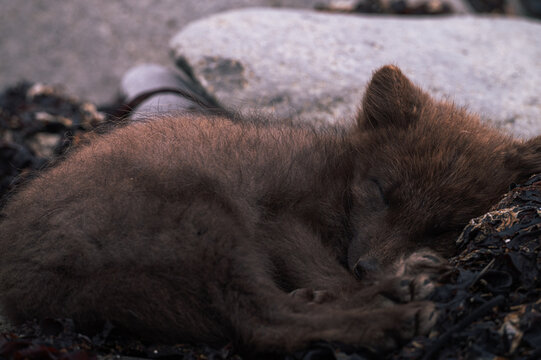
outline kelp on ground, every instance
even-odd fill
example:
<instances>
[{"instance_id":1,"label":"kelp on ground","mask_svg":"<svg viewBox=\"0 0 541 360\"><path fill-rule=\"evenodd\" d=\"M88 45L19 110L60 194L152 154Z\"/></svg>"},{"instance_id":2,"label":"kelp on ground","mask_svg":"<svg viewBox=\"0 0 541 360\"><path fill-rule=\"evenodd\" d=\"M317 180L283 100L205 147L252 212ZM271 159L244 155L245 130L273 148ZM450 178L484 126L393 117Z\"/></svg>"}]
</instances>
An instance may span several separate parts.
<instances>
[{"instance_id":1,"label":"kelp on ground","mask_svg":"<svg viewBox=\"0 0 541 360\"><path fill-rule=\"evenodd\" d=\"M63 153L69 146L82 140L86 133L97 128L105 122L105 117L93 104L80 101L65 94L56 88L36 83L21 83L0 93L0 198L34 170L44 167L49 160Z\"/></svg>"}]
</instances>

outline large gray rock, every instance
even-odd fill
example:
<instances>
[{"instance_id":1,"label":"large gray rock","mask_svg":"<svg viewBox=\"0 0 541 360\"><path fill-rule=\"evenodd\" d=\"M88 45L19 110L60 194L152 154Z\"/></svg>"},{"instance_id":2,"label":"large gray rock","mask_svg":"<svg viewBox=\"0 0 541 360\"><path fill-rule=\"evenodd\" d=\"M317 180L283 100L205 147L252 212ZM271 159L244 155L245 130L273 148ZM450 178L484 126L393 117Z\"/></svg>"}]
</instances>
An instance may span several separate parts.
<instances>
[{"instance_id":1,"label":"large gray rock","mask_svg":"<svg viewBox=\"0 0 541 360\"><path fill-rule=\"evenodd\" d=\"M517 135L528 137L541 133L541 23L518 19L487 17L412 18L327 14L298 10L252 9L223 13L190 24L173 38L170 45L178 65L191 67L194 74L204 87L226 106L248 110L256 109L273 112L280 117L290 116L319 121L333 121L352 118L360 101L363 90L373 70L385 64L397 64L413 80L437 97L449 99L468 108L497 125L508 128Z\"/></svg>"}]
</instances>

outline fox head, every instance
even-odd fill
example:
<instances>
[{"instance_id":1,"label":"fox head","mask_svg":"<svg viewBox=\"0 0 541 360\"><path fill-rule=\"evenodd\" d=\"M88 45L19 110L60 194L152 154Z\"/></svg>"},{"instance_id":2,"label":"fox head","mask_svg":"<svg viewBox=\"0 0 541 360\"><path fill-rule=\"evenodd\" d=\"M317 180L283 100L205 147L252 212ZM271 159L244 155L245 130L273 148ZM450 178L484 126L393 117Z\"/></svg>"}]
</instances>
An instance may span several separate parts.
<instances>
[{"instance_id":1,"label":"fox head","mask_svg":"<svg viewBox=\"0 0 541 360\"><path fill-rule=\"evenodd\" d=\"M456 238L469 220L486 212L508 189L510 184L523 182L532 174L541 171L541 136L525 141L516 140L480 122L478 117L448 102L437 101L416 86L395 66L386 66L375 72L367 87L357 119L358 147L365 158L358 165L352 187L353 203L352 218L354 233L348 252L348 266L361 278L393 264L402 257L422 248L429 248L444 256L453 255Z\"/></svg>"}]
</instances>

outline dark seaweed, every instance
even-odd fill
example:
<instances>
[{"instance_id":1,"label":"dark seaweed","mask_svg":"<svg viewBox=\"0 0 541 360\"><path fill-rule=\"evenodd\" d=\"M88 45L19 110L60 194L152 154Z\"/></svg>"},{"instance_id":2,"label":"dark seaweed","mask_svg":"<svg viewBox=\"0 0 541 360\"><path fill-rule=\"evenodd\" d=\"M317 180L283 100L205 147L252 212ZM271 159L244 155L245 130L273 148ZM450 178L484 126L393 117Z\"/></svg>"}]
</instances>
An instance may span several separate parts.
<instances>
[{"instance_id":1,"label":"dark seaweed","mask_svg":"<svg viewBox=\"0 0 541 360\"><path fill-rule=\"evenodd\" d=\"M93 104L82 102L65 94L58 89L40 84L26 83L21 83L0 93L0 198L9 191L23 179L32 174L34 170L42 168L53 158L65 152L72 144L82 141L83 134L101 125L105 120L104 114L100 113Z\"/></svg>"}]
</instances>

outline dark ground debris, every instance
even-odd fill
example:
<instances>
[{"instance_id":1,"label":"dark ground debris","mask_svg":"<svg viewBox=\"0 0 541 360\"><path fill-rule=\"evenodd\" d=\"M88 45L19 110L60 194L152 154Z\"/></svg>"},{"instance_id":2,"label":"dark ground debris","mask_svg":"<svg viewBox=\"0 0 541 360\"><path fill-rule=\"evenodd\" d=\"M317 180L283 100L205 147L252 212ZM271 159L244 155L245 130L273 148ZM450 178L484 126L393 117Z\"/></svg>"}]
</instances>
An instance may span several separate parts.
<instances>
[{"instance_id":1,"label":"dark ground debris","mask_svg":"<svg viewBox=\"0 0 541 360\"><path fill-rule=\"evenodd\" d=\"M458 9L456 7L457 2L450 0L358 0L354 1L332 0L316 5L317 10L329 12L371 14L382 14L405 15L422 16L445 15L454 14ZM518 15L541 18L541 2L538 0L464 0L461 9L469 13L512 15L513 16Z\"/></svg>"},{"instance_id":2,"label":"dark ground debris","mask_svg":"<svg viewBox=\"0 0 541 360\"><path fill-rule=\"evenodd\" d=\"M321 11L345 13L383 14L406 15L436 15L453 14L453 9L444 0L418 1L396 0L374 0L342 1L338 0L323 4L316 5L316 9Z\"/></svg>"},{"instance_id":3,"label":"dark ground debris","mask_svg":"<svg viewBox=\"0 0 541 360\"><path fill-rule=\"evenodd\" d=\"M507 359L541 359L541 175L537 174L523 185L515 186L489 213L470 221L457 241L460 254L450 260L455 269L444 278L432 298L442 311L442 318L428 338L417 339L406 346L394 359Z\"/></svg>"},{"instance_id":4,"label":"dark ground debris","mask_svg":"<svg viewBox=\"0 0 541 360\"><path fill-rule=\"evenodd\" d=\"M540 359L541 353L541 173L522 185L513 185L511 190L491 212L472 220L465 228L457 242L459 254L450 260L454 268L441 278L432 299L442 312L439 321L429 336L416 338L398 351L388 355L385 359ZM89 130L94 130L106 122L105 117L91 104L79 102L50 87L34 84L22 84L0 93L0 197L16 183L18 174L24 176L41 167L48 160L64 152L68 146L84 140ZM99 334L91 337L75 332L71 321L46 319L39 323L30 323L12 329L13 332L0 334L0 359L72 360L111 359L120 357L154 359L242 359L230 345L220 350L203 345L151 345L132 340L108 326ZM300 359L319 360L327 359L354 360L382 358L346 346L321 342L306 350L279 358L290 360ZM50 141L39 140L39 135Z\"/></svg>"},{"instance_id":5,"label":"dark ground debris","mask_svg":"<svg viewBox=\"0 0 541 360\"><path fill-rule=\"evenodd\" d=\"M95 105L79 101L62 93L58 89L40 84L22 83L0 93L0 197L33 171L42 167L52 158L61 154L71 145L83 140L85 133L96 128L105 121L105 116L97 110Z\"/></svg>"}]
</instances>

